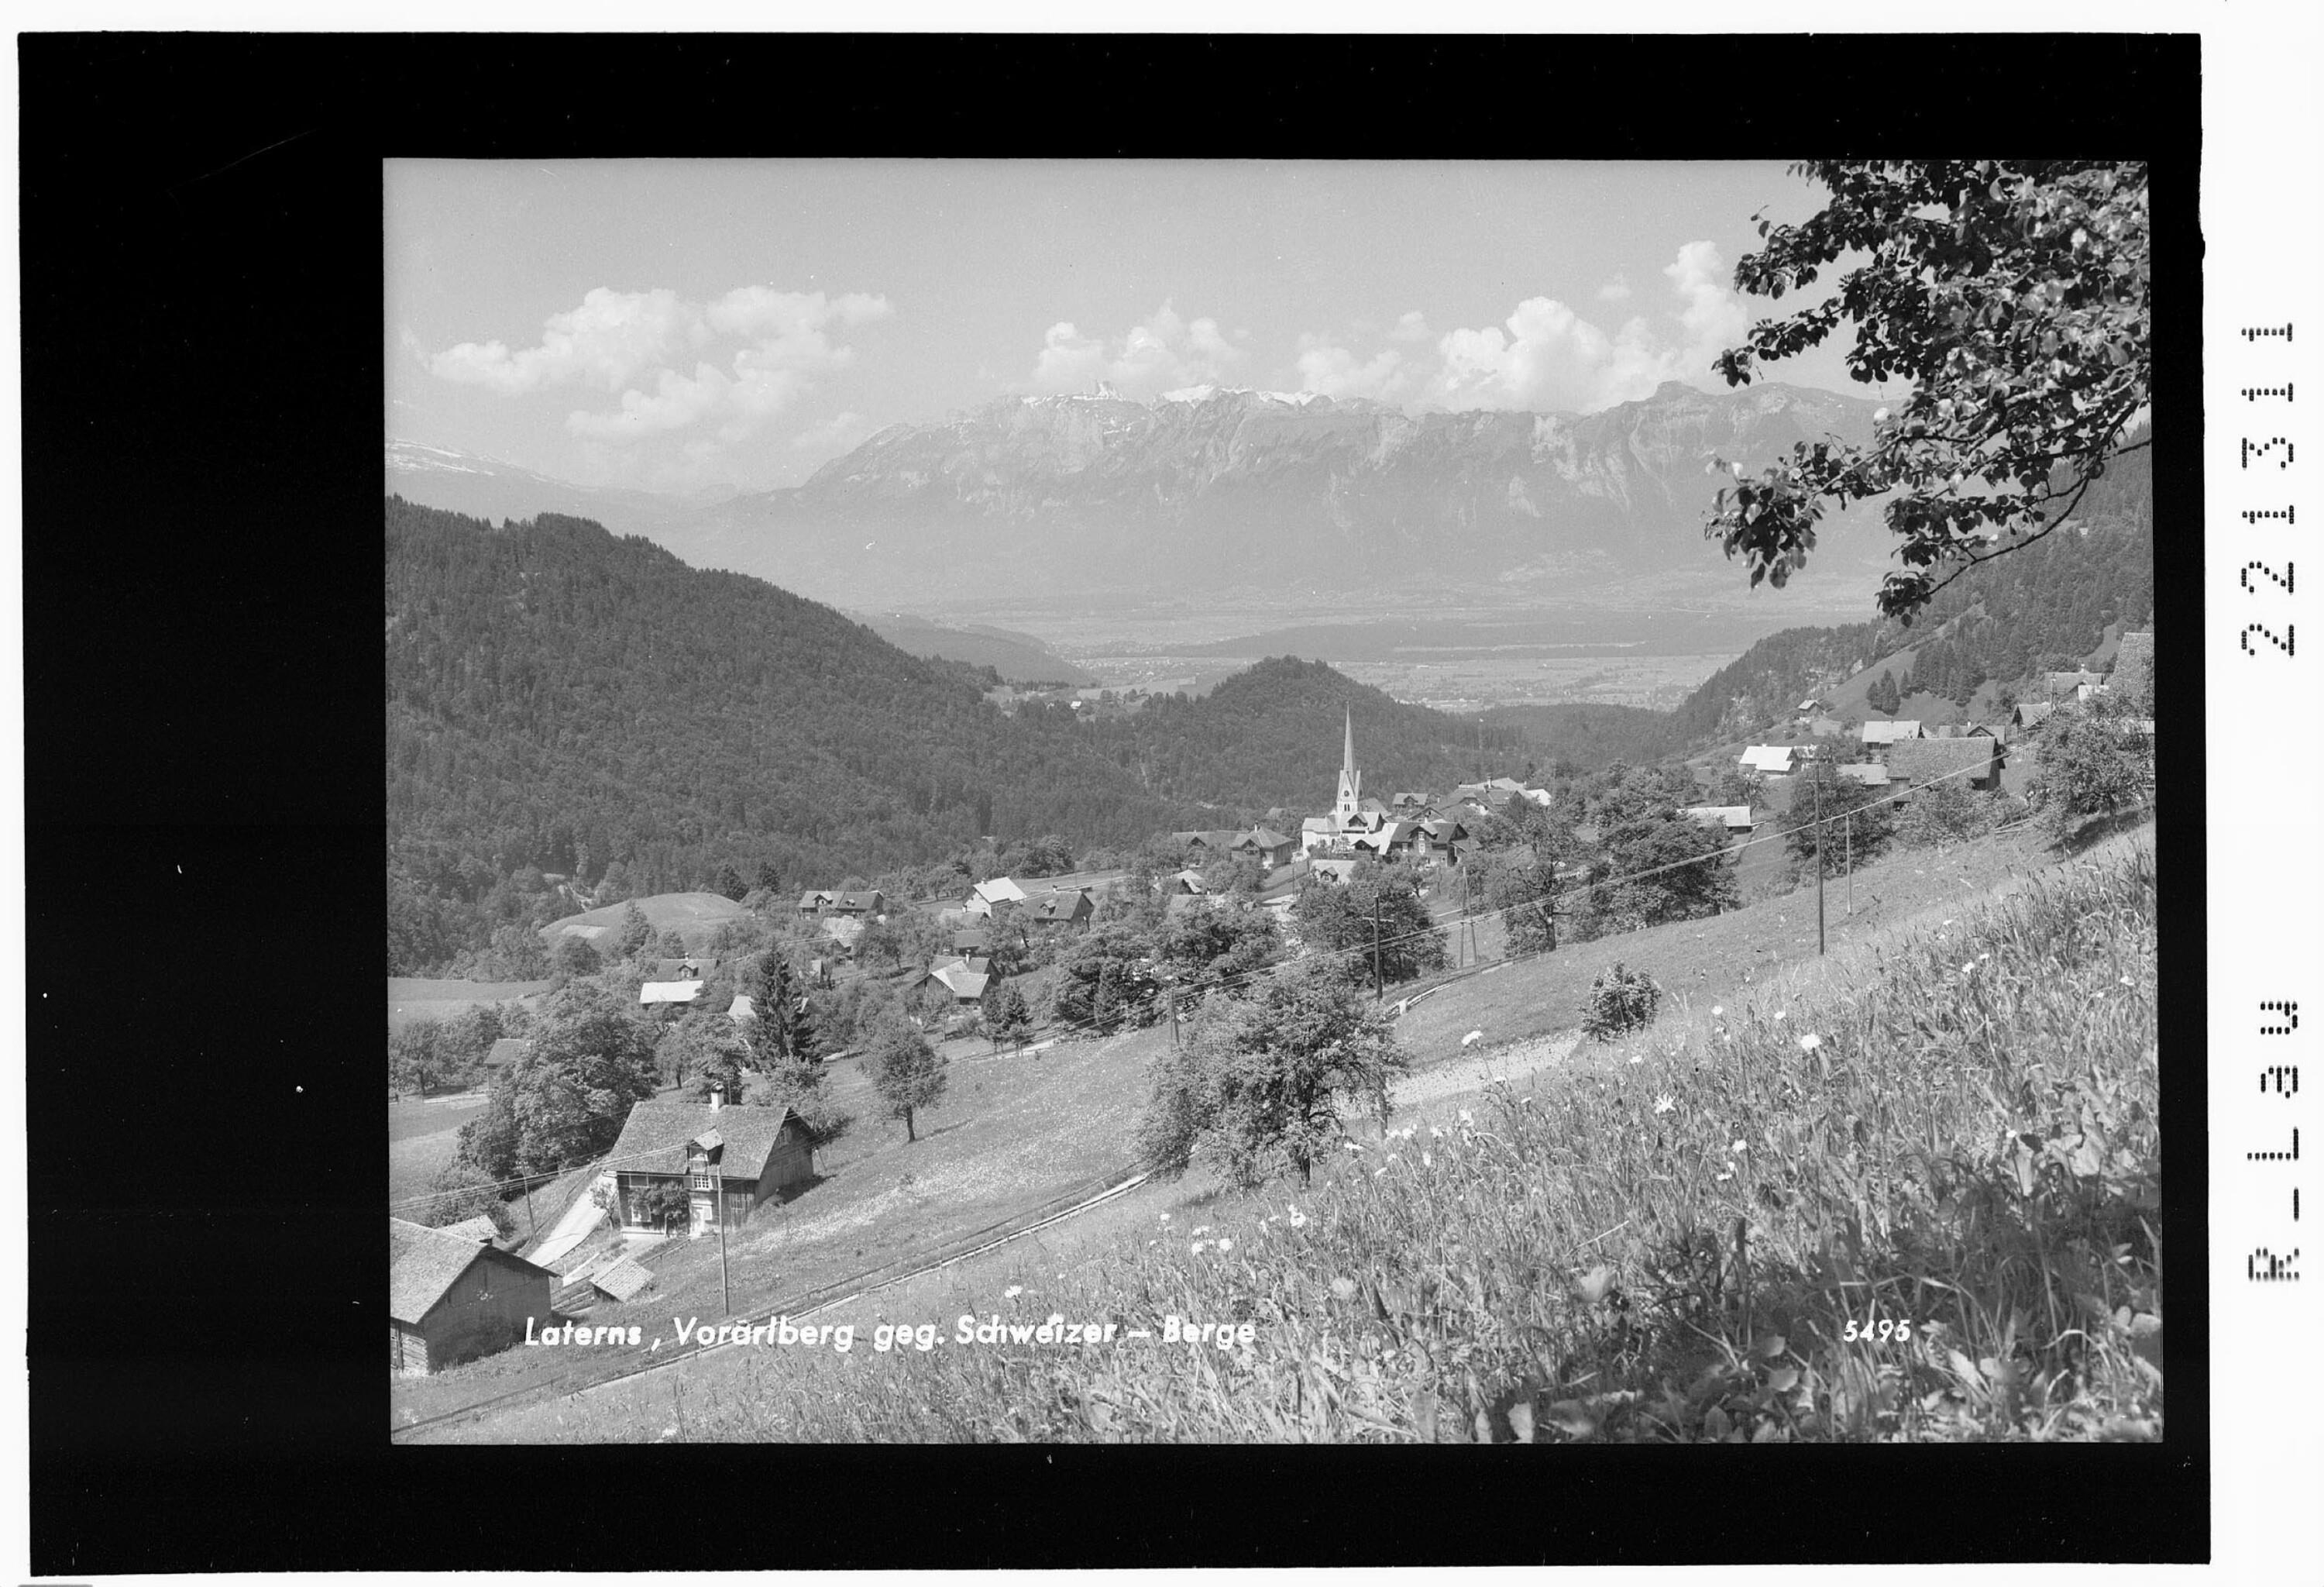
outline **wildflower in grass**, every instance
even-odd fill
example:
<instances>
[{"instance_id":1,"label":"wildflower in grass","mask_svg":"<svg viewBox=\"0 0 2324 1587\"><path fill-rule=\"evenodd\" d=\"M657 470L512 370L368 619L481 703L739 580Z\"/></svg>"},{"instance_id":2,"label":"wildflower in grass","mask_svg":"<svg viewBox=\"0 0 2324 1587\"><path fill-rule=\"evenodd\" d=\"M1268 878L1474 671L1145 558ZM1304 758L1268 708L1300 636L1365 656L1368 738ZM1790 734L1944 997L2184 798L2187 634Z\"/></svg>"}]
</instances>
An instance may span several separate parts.
<instances>
[{"instance_id":1,"label":"wildflower in grass","mask_svg":"<svg viewBox=\"0 0 2324 1587\"><path fill-rule=\"evenodd\" d=\"M1720 1173L1714 1176L1714 1183L1722 1183L1735 1177L1733 1167L1730 1163L1728 1171Z\"/></svg>"},{"instance_id":2,"label":"wildflower in grass","mask_svg":"<svg viewBox=\"0 0 2324 1587\"><path fill-rule=\"evenodd\" d=\"M1159 1214L1160 1221L1167 1223L1171 1218L1171 1214L1166 1211Z\"/></svg>"},{"instance_id":3,"label":"wildflower in grass","mask_svg":"<svg viewBox=\"0 0 2324 1587\"><path fill-rule=\"evenodd\" d=\"M1209 1242L1204 1241L1198 1240L1191 1242L1190 1250L1192 1254L1199 1256L1206 1250Z\"/></svg>"},{"instance_id":4,"label":"wildflower in grass","mask_svg":"<svg viewBox=\"0 0 2324 1587\"><path fill-rule=\"evenodd\" d=\"M1435 1126L1430 1125L1429 1131L1432 1139L1442 1140L1444 1133Z\"/></svg>"},{"instance_id":5,"label":"wildflower in grass","mask_svg":"<svg viewBox=\"0 0 2324 1587\"><path fill-rule=\"evenodd\" d=\"M1022 1293L1024 1287L1020 1285L1010 1285L1004 1291L1004 1298L1013 1298Z\"/></svg>"},{"instance_id":6,"label":"wildflower in grass","mask_svg":"<svg viewBox=\"0 0 2324 1587\"><path fill-rule=\"evenodd\" d=\"M2130 987L2135 985L2133 979L2126 974L2118 978L2119 983L2124 986Z\"/></svg>"},{"instance_id":7,"label":"wildflower in grass","mask_svg":"<svg viewBox=\"0 0 2324 1587\"><path fill-rule=\"evenodd\" d=\"M1641 1065L1646 1061L1642 1055L1633 1055L1628 1060L1631 1065L1635 1066Z\"/></svg>"},{"instance_id":8,"label":"wildflower in grass","mask_svg":"<svg viewBox=\"0 0 2324 1587\"><path fill-rule=\"evenodd\" d=\"M1293 1207L1286 1215L1286 1223L1294 1229L1304 1228L1309 1220L1305 1216L1298 1208Z\"/></svg>"},{"instance_id":9,"label":"wildflower in grass","mask_svg":"<svg viewBox=\"0 0 2324 1587\"><path fill-rule=\"evenodd\" d=\"M1747 1144L1744 1140L1737 1140L1731 1145L1729 1149L1730 1152L1738 1156L1744 1154L1747 1150ZM1734 1166L1730 1164L1730 1167Z\"/></svg>"},{"instance_id":10,"label":"wildflower in grass","mask_svg":"<svg viewBox=\"0 0 2324 1587\"><path fill-rule=\"evenodd\" d=\"M1208 1233L1210 1230L1210 1225L1202 1225L1194 1228L1191 1232L1193 1237L1199 1237Z\"/></svg>"},{"instance_id":11,"label":"wildflower in grass","mask_svg":"<svg viewBox=\"0 0 2324 1587\"><path fill-rule=\"evenodd\" d=\"M1711 1010L1711 1014L1715 1017L1722 1017L1724 1012L1722 1005L1714 1005Z\"/></svg>"},{"instance_id":12,"label":"wildflower in grass","mask_svg":"<svg viewBox=\"0 0 2324 1587\"><path fill-rule=\"evenodd\" d=\"M1473 1118L1471 1112L1466 1109L1462 1109L1459 1113L1459 1118L1463 1124L1473 1124Z\"/></svg>"},{"instance_id":13,"label":"wildflower in grass","mask_svg":"<svg viewBox=\"0 0 2324 1587\"><path fill-rule=\"evenodd\" d=\"M1811 1032L1801 1035L1798 1038L1799 1045L1803 1051L1813 1052L1821 1047L1822 1041L1819 1034Z\"/></svg>"},{"instance_id":14,"label":"wildflower in grass","mask_svg":"<svg viewBox=\"0 0 2324 1587\"><path fill-rule=\"evenodd\" d=\"M1364 1150L1363 1145L1351 1138L1343 1140L1343 1145L1346 1149L1352 1152L1360 1153Z\"/></svg>"},{"instance_id":15,"label":"wildflower in grass","mask_svg":"<svg viewBox=\"0 0 2324 1587\"><path fill-rule=\"evenodd\" d=\"M1351 1278L1343 1275L1335 1277L1330 1282L1331 1291L1335 1297L1344 1301L1353 1297L1357 1290L1357 1285Z\"/></svg>"},{"instance_id":16,"label":"wildflower in grass","mask_svg":"<svg viewBox=\"0 0 2324 1587\"><path fill-rule=\"evenodd\" d=\"M1232 1249L1233 1241L1229 1238L1221 1238L1217 1242L1217 1248L1222 1253L1229 1251Z\"/></svg>"},{"instance_id":17,"label":"wildflower in grass","mask_svg":"<svg viewBox=\"0 0 2324 1587\"><path fill-rule=\"evenodd\" d=\"M1674 1098L1666 1093L1657 1096L1654 1105L1654 1111L1657 1115L1674 1111L1676 1104Z\"/></svg>"},{"instance_id":18,"label":"wildflower in grass","mask_svg":"<svg viewBox=\"0 0 2324 1587\"><path fill-rule=\"evenodd\" d=\"M1422 1161L1425 1167L1433 1166L1433 1158L1430 1153L1424 1149L1422 1153Z\"/></svg>"}]
</instances>

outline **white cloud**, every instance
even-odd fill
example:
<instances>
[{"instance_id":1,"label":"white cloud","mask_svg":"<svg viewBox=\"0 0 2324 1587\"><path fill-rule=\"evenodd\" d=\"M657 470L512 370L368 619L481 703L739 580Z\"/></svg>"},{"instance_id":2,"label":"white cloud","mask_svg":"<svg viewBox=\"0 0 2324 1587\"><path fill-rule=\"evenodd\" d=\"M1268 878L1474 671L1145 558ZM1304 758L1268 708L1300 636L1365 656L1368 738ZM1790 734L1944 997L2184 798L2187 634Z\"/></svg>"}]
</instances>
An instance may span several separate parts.
<instances>
[{"instance_id":1,"label":"white cloud","mask_svg":"<svg viewBox=\"0 0 2324 1587\"><path fill-rule=\"evenodd\" d=\"M1632 294L1632 290L1625 277L1619 274L1599 287L1596 296L1600 300L1613 303L1626 301Z\"/></svg>"},{"instance_id":2,"label":"white cloud","mask_svg":"<svg viewBox=\"0 0 2324 1587\"><path fill-rule=\"evenodd\" d=\"M438 376L456 383L481 384L506 394L520 394L579 377L617 391L636 374L660 365L684 339L699 313L667 290L626 294L602 286L590 291L577 309L549 317L540 346L513 353L503 342L463 343L436 355L429 366Z\"/></svg>"},{"instance_id":3,"label":"white cloud","mask_svg":"<svg viewBox=\"0 0 2324 1587\"><path fill-rule=\"evenodd\" d=\"M1407 342L1424 342L1429 339L1432 334L1422 312L1416 309L1406 312L1400 317L1389 334L1392 339Z\"/></svg>"},{"instance_id":4,"label":"white cloud","mask_svg":"<svg viewBox=\"0 0 2324 1587\"><path fill-rule=\"evenodd\" d=\"M706 425L680 448L694 465L706 465L791 407L819 375L844 368L853 355L834 335L888 317L893 309L882 295L788 292L754 284L735 289L705 305L680 300L669 289L634 293L595 288L576 309L549 318L540 346L512 353L503 342L465 343L435 355L428 365L441 378L518 396L568 381L585 381L621 393L615 411L575 410L567 416L566 428L577 438L623 446ZM682 352L701 354L720 340L743 343L720 364L698 355L689 376L676 365Z\"/></svg>"},{"instance_id":5,"label":"white cloud","mask_svg":"<svg viewBox=\"0 0 2324 1587\"><path fill-rule=\"evenodd\" d=\"M1185 322L1167 300L1155 313L1110 343L1081 333L1072 322L1060 322L1048 328L1033 372L1032 383L1038 390L1053 392L1085 391L1102 379L1130 398L1148 401L1167 391L1222 381L1249 356L1208 317Z\"/></svg>"},{"instance_id":6,"label":"white cloud","mask_svg":"<svg viewBox=\"0 0 2324 1587\"><path fill-rule=\"evenodd\" d=\"M1303 337L1298 359L1299 390L1335 398L1358 397L1392 402L1403 397L1413 384L1410 372L1404 367L1403 355L1392 348L1382 349L1367 362L1345 347L1329 344L1320 337Z\"/></svg>"},{"instance_id":7,"label":"white cloud","mask_svg":"<svg viewBox=\"0 0 2324 1587\"><path fill-rule=\"evenodd\" d=\"M1712 357L1741 337L1747 313L1729 284L1715 245L1705 241L1685 244L1663 272L1679 300L1676 311L1659 321L1634 316L1611 333L1558 300L1540 296L1523 300L1500 326L1455 329L1437 340L1439 365L1423 387L1423 400L1451 409L1520 409L1590 411L1648 396L1665 380L1708 385ZM1618 280L1600 291L1600 298L1617 302L1629 291Z\"/></svg>"}]
</instances>

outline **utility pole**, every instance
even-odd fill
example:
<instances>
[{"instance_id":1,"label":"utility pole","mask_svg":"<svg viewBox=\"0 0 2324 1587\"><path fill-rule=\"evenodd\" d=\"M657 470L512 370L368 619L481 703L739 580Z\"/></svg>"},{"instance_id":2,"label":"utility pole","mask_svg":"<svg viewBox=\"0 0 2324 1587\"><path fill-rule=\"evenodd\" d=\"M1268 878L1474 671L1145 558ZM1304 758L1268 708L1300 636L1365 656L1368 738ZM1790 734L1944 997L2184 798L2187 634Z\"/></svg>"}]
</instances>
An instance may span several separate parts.
<instances>
[{"instance_id":1,"label":"utility pole","mask_svg":"<svg viewBox=\"0 0 2324 1587\"><path fill-rule=\"evenodd\" d=\"M723 1187L713 1191L713 1205L717 1213L721 1269L723 1315L731 1315L732 1308L727 1259L726 1221Z\"/></svg>"},{"instance_id":2,"label":"utility pole","mask_svg":"<svg viewBox=\"0 0 2324 1587\"><path fill-rule=\"evenodd\" d=\"M1379 944L1379 932L1380 921L1379 895L1376 889L1372 915L1372 955L1375 976L1376 1002L1384 999L1384 983L1381 972Z\"/></svg>"},{"instance_id":3,"label":"utility pole","mask_svg":"<svg viewBox=\"0 0 2324 1587\"><path fill-rule=\"evenodd\" d=\"M1816 791L1816 849L1818 863L1818 941L1820 957L1825 953L1825 883L1826 866L1824 843L1825 832L1823 815L1823 762L1820 755L1816 766L1815 788Z\"/></svg>"},{"instance_id":4,"label":"utility pole","mask_svg":"<svg viewBox=\"0 0 2324 1587\"><path fill-rule=\"evenodd\" d=\"M1179 1045L1179 1027L1175 1003L1175 983L1165 983L1165 992L1174 1049Z\"/></svg>"},{"instance_id":5,"label":"utility pole","mask_svg":"<svg viewBox=\"0 0 2324 1587\"><path fill-rule=\"evenodd\" d=\"M1846 914L1852 918L1852 818L1849 818L1844 830L1844 846L1846 871Z\"/></svg>"},{"instance_id":6,"label":"utility pole","mask_svg":"<svg viewBox=\"0 0 2324 1587\"><path fill-rule=\"evenodd\" d=\"M1468 946L1472 927L1470 917L1470 880L1466 867L1462 871L1462 935L1455 945L1460 956L1456 967L1465 968L1468 962Z\"/></svg>"},{"instance_id":7,"label":"utility pole","mask_svg":"<svg viewBox=\"0 0 2324 1587\"><path fill-rule=\"evenodd\" d=\"M535 1215L530 1195L530 1176L523 1181L523 1186L528 1213L528 1226L530 1233L537 1235L538 1232L537 1219Z\"/></svg>"}]
</instances>

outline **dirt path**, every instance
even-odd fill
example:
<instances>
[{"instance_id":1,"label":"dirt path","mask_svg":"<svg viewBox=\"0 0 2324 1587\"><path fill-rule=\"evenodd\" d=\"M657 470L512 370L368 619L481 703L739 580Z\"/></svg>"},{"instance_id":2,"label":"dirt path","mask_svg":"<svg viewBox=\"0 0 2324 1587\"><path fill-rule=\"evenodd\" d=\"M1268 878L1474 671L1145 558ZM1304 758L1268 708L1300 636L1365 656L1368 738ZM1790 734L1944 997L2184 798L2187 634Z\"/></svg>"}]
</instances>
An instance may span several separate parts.
<instances>
[{"instance_id":1,"label":"dirt path","mask_svg":"<svg viewBox=\"0 0 2324 1587\"><path fill-rule=\"evenodd\" d=\"M1391 1096L1397 1108L1406 1108L1481 1089L1499 1080L1517 1080L1563 1061L1581 1040L1578 1031L1563 1031L1530 1038L1460 1057L1409 1075L1393 1084Z\"/></svg>"}]
</instances>

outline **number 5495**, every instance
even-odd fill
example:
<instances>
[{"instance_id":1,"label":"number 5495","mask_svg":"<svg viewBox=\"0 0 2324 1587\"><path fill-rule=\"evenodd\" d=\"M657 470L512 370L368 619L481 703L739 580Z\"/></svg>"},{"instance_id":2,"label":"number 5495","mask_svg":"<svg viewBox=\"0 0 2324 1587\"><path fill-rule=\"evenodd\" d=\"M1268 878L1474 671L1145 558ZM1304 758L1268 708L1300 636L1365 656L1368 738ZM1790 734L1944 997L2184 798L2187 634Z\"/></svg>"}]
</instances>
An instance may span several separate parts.
<instances>
[{"instance_id":1,"label":"number 5495","mask_svg":"<svg viewBox=\"0 0 2324 1587\"><path fill-rule=\"evenodd\" d=\"M1844 1332L1844 1339L1849 1342L1863 1341L1886 1342L1908 1341L1912 1336L1913 1325L1910 1322L1883 1318L1860 1324L1851 1318L1847 1324Z\"/></svg>"}]
</instances>

